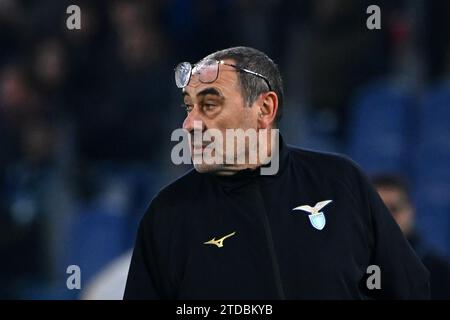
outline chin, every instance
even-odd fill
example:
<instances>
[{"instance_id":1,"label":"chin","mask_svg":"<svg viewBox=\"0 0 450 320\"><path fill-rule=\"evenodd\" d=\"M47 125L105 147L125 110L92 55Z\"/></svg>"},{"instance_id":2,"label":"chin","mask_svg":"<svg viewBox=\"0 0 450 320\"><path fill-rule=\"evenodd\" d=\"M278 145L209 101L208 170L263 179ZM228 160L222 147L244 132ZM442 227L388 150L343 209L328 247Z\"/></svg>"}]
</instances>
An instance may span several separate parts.
<instances>
[{"instance_id":1,"label":"chin","mask_svg":"<svg viewBox=\"0 0 450 320\"><path fill-rule=\"evenodd\" d=\"M212 164L194 164L194 168L195 168L197 172L202 173L208 173L220 171L224 169L223 166L224 165Z\"/></svg>"}]
</instances>

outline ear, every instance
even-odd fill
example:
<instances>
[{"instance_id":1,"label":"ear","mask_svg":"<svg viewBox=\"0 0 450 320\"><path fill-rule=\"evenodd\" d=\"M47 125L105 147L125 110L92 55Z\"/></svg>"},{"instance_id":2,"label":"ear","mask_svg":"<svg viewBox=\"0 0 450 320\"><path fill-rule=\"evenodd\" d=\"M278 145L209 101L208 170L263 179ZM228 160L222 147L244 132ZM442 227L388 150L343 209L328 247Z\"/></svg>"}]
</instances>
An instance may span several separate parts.
<instances>
[{"instance_id":1,"label":"ear","mask_svg":"<svg viewBox=\"0 0 450 320\"><path fill-rule=\"evenodd\" d=\"M262 102L258 105L259 110L258 115L258 128L265 129L272 128L274 123L278 108L278 98L275 92L271 91L261 95Z\"/></svg>"}]
</instances>

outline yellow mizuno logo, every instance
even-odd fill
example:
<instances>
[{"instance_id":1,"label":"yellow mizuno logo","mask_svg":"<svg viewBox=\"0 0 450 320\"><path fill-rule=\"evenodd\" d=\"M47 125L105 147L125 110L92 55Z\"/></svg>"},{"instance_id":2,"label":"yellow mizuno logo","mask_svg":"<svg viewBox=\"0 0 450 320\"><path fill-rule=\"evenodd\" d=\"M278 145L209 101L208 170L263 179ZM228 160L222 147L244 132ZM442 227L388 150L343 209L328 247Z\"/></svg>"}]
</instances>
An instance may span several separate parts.
<instances>
[{"instance_id":1,"label":"yellow mizuno logo","mask_svg":"<svg viewBox=\"0 0 450 320\"><path fill-rule=\"evenodd\" d=\"M203 243L206 244L211 244L215 245L220 248L223 247L223 241L228 238L234 235L235 235L236 232L233 232L217 240L214 238L206 242Z\"/></svg>"}]
</instances>

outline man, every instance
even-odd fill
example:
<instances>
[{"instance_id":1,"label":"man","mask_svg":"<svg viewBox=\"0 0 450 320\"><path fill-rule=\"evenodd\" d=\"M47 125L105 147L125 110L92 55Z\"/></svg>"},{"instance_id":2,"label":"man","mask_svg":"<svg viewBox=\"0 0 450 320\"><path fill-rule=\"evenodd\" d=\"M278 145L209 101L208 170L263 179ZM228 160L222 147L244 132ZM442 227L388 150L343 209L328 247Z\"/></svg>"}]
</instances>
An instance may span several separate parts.
<instances>
[{"instance_id":1,"label":"man","mask_svg":"<svg viewBox=\"0 0 450 320\"><path fill-rule=\"evenodd\" d=\"M415 214L412 202L410 198L407 184L401 178L394 175L385 174L381 174L373 177L373 182L380 196L405 236L424 264L430 272L430 296L432 300L441 299L450 299L450 264L447 260L431 250L426 245L416 232L415 227Z\"/></svg>"},{"instance_id":2,"label":"man","mask_svg":"<svg viewBox=\"0 0 450 320\"><path fill-rule=\"evenodd\" d=\"M374 298L397 299L419 299L428 297L428 273L407 243L399 229L368 180L352 162L341 156L298 149L286 145L280 136L279 143L273 143L276 132L270 130L258 142L258 146L268 144L269 163L264 157L255 163L248 161L242 164L194 162L195 168L159 192L152 202L140 225L124 295L124 299L359 299ZM235 47L213 53L193 66L185 62L176 67L176 84L181 88L187 115L182 127L192 135L212 129L223 132L230 127L258 131L277 128L283 104L283 88L278 68L270 58L260 51L245 47ZM219 158L242 152L234 148L230 151L219 148L210 153L210 157L219 154ZM261 171L279 157L279 169L269 176ZM205 142L192 144L192 155L205 151ZM380 275L366 273L371 265L379 266ZM254 149L246 142L244 151L248 156Z\"/></svg>"}]
</instances>

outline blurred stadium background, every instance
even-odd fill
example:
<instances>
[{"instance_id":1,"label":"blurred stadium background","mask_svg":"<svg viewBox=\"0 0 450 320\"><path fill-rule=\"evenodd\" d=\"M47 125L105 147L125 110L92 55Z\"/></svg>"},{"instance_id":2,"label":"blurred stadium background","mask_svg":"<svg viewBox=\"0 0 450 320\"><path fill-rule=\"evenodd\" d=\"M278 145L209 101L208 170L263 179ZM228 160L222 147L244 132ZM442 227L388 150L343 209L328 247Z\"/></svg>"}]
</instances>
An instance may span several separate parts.
<instances>
[{"instance_id":1,"label":"blurred stadium background","mask_svg":"<svg viewBox=\"0 0 450 320\"><path fill-rule=\"evenodd\" d=\"M181 126L184 114L179 93L173 82L173 67L180 61L196 61L212 51L236 45L252 46L265 52L279 64L285 82L286 102L281 131L288 143L307 148L345 153L361 165L368 174L391 173L402 175L410 182L417 211L417 226L424 239L442 255L450 256L450 4L447 0L375 1L356 0L266 1L244 0L162 0L132 1L0 0L0 298L49 299L78 299L88 283L111 262L127 253L132 247L138 222L156 191L189 168L174 166L170 160L170 131ZM370 31L366 27L366 7L375 3L381 7L382 29ZM82 273L82 290L68 290L66 268L72 264L80 265ZM81 7L81 30L68 30L66 9L71 3Z\"/></svg>"}]
</instances>

